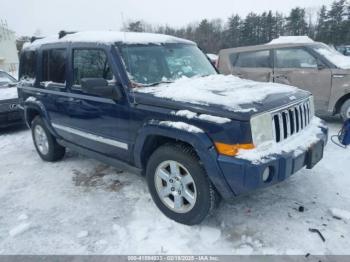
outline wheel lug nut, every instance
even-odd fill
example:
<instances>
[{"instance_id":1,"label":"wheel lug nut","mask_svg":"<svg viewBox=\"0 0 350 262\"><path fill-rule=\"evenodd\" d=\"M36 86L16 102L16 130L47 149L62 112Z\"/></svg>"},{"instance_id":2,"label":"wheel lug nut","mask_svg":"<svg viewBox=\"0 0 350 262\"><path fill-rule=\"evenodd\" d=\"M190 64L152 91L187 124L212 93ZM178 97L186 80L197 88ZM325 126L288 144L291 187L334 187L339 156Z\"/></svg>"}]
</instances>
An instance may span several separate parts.
<instances>
[{"instance_id":1,"label":"wheel lug nut","mask_svg":"<svg viewBox=\"0 0 350 262\"><path fill-rule=\"evenodd\" d=\"M175 188L173 187L171 187L171 191L175 191Z\"/></svg>"},{"instance_id":2,"label":"wheel lug nut","mask_svg":"<svg viewBox=\"0 0 350 262\"><path fill-rule=\"evenodd\" d=\"M181 194L181 191L179 189L178 194L182 195Z\"/></svg>"},{"instance_id":3,"label":"wheel lug nut","mask_svg":"<svg viewBox=\"0 0 350 262\"><path fill-rule=\"evenodd\" d=\"M169 182L172 183L174 182L173 179L170 179Z\"/></svg>"}]
</instances>

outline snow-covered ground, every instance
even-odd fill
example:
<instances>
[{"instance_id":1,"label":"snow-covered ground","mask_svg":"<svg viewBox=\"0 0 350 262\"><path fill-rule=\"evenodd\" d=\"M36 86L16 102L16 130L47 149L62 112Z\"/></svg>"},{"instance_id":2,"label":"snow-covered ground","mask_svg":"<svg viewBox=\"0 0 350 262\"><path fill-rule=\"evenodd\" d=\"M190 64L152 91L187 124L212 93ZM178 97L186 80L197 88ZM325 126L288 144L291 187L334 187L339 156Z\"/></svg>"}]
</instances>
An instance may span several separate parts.
<instances>
[{"instance_id":1,"label":"snow-covered ground","mask_svg":"<svg viewBox=\"0 0 350 262\"><path fill-rule=\"evenodd\" d=\"M55 163L48 163L41 161L34 149L29 130L10 130L0 133L0 254L204 254L350 254L350 180L349 171L350 149L344 150L331 143L327 145L324 158L313 170L303 170L281 184L237 198L231 203L222 203L215 215L206 220L202 225L190 227L178 224L164 217L151 200L145 181L142 177L129 173L125 173L96 161L69 152L63 161ZM329 123L331 134L335 134L341 126L338 122ZM309 228L318 228L327 241L323 242L317 233L310 232ZM304 206L304 212L299 211L300 206Z\"/></svg>"}]
</instances>

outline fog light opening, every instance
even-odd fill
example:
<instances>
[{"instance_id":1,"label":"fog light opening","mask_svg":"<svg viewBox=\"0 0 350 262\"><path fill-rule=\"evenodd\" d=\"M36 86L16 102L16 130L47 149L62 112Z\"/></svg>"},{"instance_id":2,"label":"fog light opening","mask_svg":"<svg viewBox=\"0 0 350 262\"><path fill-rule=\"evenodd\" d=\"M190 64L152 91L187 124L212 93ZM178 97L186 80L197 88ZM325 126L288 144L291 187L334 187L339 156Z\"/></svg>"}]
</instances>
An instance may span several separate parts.
<instances>
[{"instance_id":1,"label":"fog light opening","mask_svg":"<svg viewBox=\"0 0 350 262\"><path fill-rule=\"evenodd\" d=\"M264 183L268 183L271 182L274 174L272 173L274 173L273 170L274 170L272 166L267 166L263 172L262 175L262 179Z\"/></svg>"}]
</instances>

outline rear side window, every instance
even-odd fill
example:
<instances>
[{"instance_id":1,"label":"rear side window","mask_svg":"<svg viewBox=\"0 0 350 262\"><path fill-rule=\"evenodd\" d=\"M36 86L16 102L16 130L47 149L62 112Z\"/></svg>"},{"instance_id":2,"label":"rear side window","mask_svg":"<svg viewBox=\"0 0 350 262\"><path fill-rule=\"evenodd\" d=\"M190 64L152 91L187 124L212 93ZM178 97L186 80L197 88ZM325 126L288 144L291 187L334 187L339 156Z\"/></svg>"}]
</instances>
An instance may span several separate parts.
<instances>
[{"instance_id":1,"label":"rear side window","mask_svg":"<svg viewBox=\"0 0 350 262\"><path fill-rule=\"evenodd\" d=\"M50 50L44 50L43 53L43 77L42 81L46 82L47 81L57 83L65 83L66 63L66 59L67 53L66 49L52 49Z\"/></svg>"},{"instance_id":2,"label":"rear side window","mask_svg":"<svg viewBox=\"0 0 350 262\"><path fill-rule=\"evenodd\" d=\"M305 50L301 48L292 48L288 49L280 49L276 50L276 54L275 67L280 68L317 68L318 64L317 59L308 52Z\"/></svg>"},{"instance_id":3,"label":"rear side window","mask_svg":"<svg viewBox=\"0 0 350 262\"><path fill-rule=\"evenodd\" d=\"M102 50L94 49L75 49L73 52L73 57L74 79L74 85L81 85L81 78L102 78L108 80L113 80L113 75L110 68L107 57L106 53Z\"/></svg>"},{"instance_id":4,"label":"rear side window","mask_svg":"<svg viewBox=\"0 0 350 262\"><path fill-rule=\"evenodd\" d=\"M255 68L267 68L271 67L270 62L270 51L268 50L263 50L265 51L248 52L240 53L237 58L236 61L235 65L236 67Z\"/></svg>"},{"instance_id":5,"label":"rear side window","mask_svg":"<svg viewBox=\"0 0 350 262\"><path fill-rule=\"evenodd\" d=\"M36 57L37 59L36 52L34 51L24 51L21 57L21 74L20 79L34 79L36 76L36 63L37 65Z\"/></svg>"}]
</instances>

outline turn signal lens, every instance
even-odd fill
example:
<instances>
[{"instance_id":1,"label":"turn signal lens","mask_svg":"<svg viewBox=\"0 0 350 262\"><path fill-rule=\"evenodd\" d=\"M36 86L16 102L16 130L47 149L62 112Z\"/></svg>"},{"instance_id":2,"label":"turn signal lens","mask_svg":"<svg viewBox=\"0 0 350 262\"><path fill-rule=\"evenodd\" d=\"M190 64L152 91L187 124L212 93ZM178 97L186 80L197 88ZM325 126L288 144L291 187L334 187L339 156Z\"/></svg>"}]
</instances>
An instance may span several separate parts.
<instances>
[{"instance_id":1,"label":"turn signal lens","mask_svg":"<svg viewBox=\"0 0 350 262\"><path fill-rule=\"evenodd\" d=\"M238 151L241 149L249 150L254 148L254 145L252 144L229 144L219 143L215 143L216 148L218 152L219 153L223 155L229 156L233 156L237 155Z\"/></svg>"}]
</instances>

